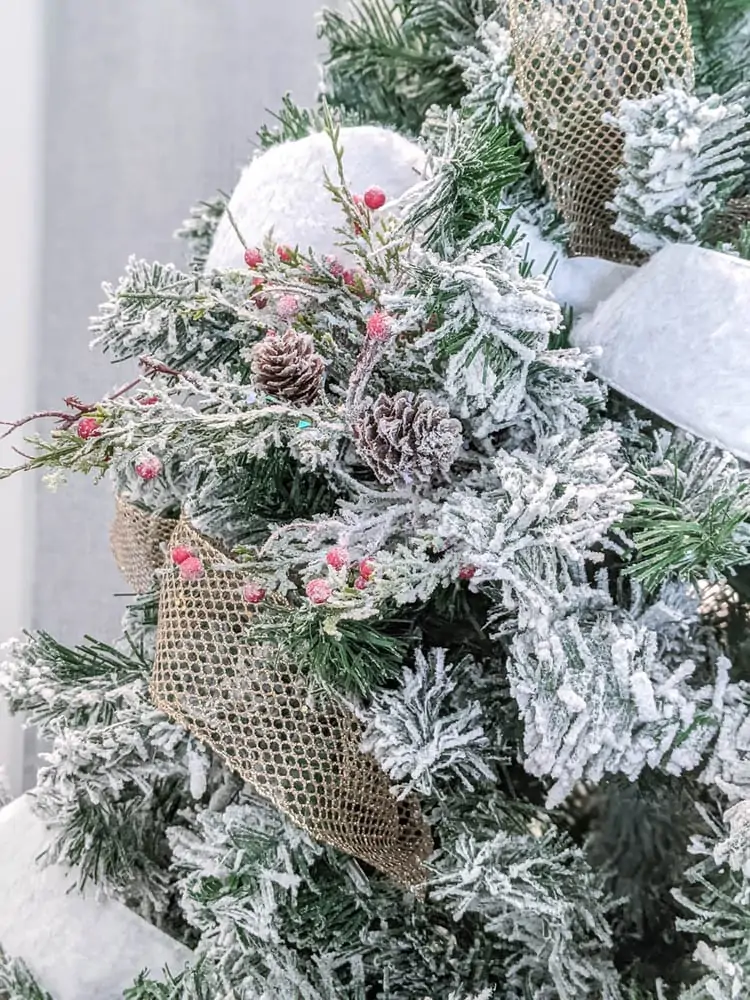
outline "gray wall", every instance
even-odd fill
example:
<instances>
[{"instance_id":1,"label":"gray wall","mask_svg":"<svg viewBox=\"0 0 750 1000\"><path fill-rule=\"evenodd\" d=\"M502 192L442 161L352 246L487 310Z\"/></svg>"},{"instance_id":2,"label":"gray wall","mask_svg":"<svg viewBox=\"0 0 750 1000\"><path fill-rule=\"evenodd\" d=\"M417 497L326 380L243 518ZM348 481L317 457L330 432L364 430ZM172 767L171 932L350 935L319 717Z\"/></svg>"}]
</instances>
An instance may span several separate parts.
<instances>
[{"instance_id":1,"label":"gray wall","mask_svg":"<svg viewBox=\"0 0 750 1000\"><path fill-rule=\"evenodd\" d=\"M31 412L34 407L33 373L35 366L35 337L41 251L42 79L42 0L5 0L0 7L0 188L3 193L3 238L0 250L0 418L9 420ZM18 476L0 481L0 639L18 634L31 619L34 481L28 476ZM5 769L13 792L19 792L23 785L24 756L23 734L18 724L10 720L0 698L0 787ZM19 461L12 448L17 439L0 440L0 466L11 467Z\"/></svg>"},{"instance_id":2,"label":"gray wall","mask_svg":"<svg viewBox=\"0 0 750 1000\"><path fill-rule=\"evenodd\" d=\"M54 406L64 395L75 394L89 402L128 376L88 350L87 320L101 302L101 280L118 278L130 253L162 261L173 260L182 251L171 235L193 203L220 190L232 190L239 168L252 152L255 131L289 89L300 103L313 99L318 79L314 14L321 0L128 0L127 4L95 0L58 0L45 6L45 200L37 399L40 406ZM33 623L70 642L91 631L104 639L116 631L121 608L111 595L124 589L108 552L107 531L112 507L106 486L76 479L55 495L39 489Z\"/></svg>"}]
</instances>

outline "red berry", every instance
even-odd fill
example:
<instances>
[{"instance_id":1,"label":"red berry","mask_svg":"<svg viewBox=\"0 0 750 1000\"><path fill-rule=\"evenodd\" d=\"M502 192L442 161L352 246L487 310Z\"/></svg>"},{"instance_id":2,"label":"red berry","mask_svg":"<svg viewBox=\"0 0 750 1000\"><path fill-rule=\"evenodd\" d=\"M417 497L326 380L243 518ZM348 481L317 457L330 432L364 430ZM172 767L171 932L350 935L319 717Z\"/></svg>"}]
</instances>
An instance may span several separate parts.
<instances>
[{"instance_id":1,"label":"red berry","mask_svg":"<svg viewBox=\"0 0 750 1000\"><path fill-rule=\"evenodd\" d=\"M345 285L350 286L354 285L357 276L356 272L347 269L342 272L342 278Z\"/></svg>"},{"instance_id":2,"label":"red berry","mask_svg":"<svg viewBox=\"0 0 750 1000\"><path fill-rule=\"evenodd\" d=\"M245 262L249 268L254 269L258 267L262 263L263 259L262 255L257 248L247 248L244 253L244 258Z\"/></svg>"},{"instance_id":3,"label":"red berry","mask_svg":"<svg viewBox=\"0 0 750 1000\"><path fill-rule=\"evenodd\" d=\"M368 585L368 579L362 576L358 576L354 582L354 587L361 591L365 589Z\"/></svg>"},{"instance_id":4,"label":"red berry","mask_svg":"<svg viewBox=\"0 0 750 1000\"><path fill-rule=\"evenodd\" d=\"M257 604L261 602L266 595L266 589L255 583L250 582L245 584L242 591L244 600L249 604Z\"/></svg>"},{"instance_id":5,"label":"red berry","mask_svg":"<svg viewBox=\"0 0 750 1000\"><path fill-rule=\"evenodd\" d=\"M369 559L362 559L359 564L359 569L360 577L367 581L372 577L375 571L375 563Z\"/></svg>"},{"instance_id":6,"label":"red berry","mask_svg":"<svg viewBox=\"0 0 750 1000\"><path fill-rule=\"evenodd\" d=\"M280 298L276 304L276 310L279 317L285 320L290 320L298 313L300 308L298 299L292 295L285 295Z\"/></svg>"},{"instance_id":7,"label":"red berry","mask_svg":"<svg viewBox=\"0 0 750 1000\"><path fill-rule=\"evenodd\" d=\"M262 309L266 307L268 303L267 297L261 294L256 294L255 291L252 295L253 301L258 309ZM255 289L259 291L262 289L264 283L264 279L258 276L257 276L252 279L252 283Z\"/></svg>"},{"instance_id":8,"label":"red berry","mask_svg":"<svg viewBox=\"0 0 750 1000\"><path fill-rule=\"evenodd\" d=\"M306 586L306 594L313 604L322 604L329 600L332 595L333 590L328 581L322 578L310 580Z\"/></svg>"},{"instance_id":9,"label":"red berry","mask_svg":"<svg viewBox=\"0 0 750 1000\"><path fill-rule=\"evenodd\" d=\"M391 319L389 315L383 311L377 311L370 316L367 322L367 334L370 339L380 341L384 341L388 339L390 333Z\"/></svg>"},{"instance_id":10,"label":"red berry","mask_svg":"<svg viewBox=\"0 0 750 1000\"><path fill-rule=\"evenodd\" d=\"M293 252L291 248L285 245L281 245L277 247L277 254L279 258L282 262L287 263L291 262L293 257Z\"/></svg>"},{"instance_id":11,"label":"red berry","mask_svg":"<svg viewBox=\"0 0 750 1000\"><path fill-rule=\"evenodd\" d=\"M179 564L180 574L183 580L190 582L201 579L204 575L204 568L201 560L191 555Z\"/></svg>"},{"instance_id":12,"label":"red berry","mask_svg":"<svg viewBox=\"0 0 750 1000\"><path fill-rule=\"evenodd\" d=\"M329 566L336 570L340 570L349 564L349 553L342 547L333 547L326 555L326 561Z\"/></svg>"},{"instance_id":13,"label":"red berry","mask_svg":"<svg viewBox=\"0 0 750 1000\"><path fill-rule=\"evenodd\" d=\"M136 473L143 479L147 481L151 480L159 476L162 470L162 462L155 456L151 455L146 457L136 464L135 469Z\"/></svg>"},{"instance_id":14,"label":"red berry","mask_svg":"<svg viewBox=\"0 0 750 1000\"><path fill-rule=\"evenodd\" d=\"M367 207L372 210L377 210L383 207L386 201L386 196L383 190L376 186L372 186L365 192L364 201Z\"/></svg>"},{"instance_id":15,"label":"red berry","mask_svg":"<svg viewBox=\"0 0 750 1000\"><path fill-rule=\"evenodd\" d=\"M171 560L177 565L184 563L192 554L188 548L184 546L175 546L171 552Z\"/></svg>"},{"instance_id":16,"label":"red berry","mask_svg":"<svg viewBox=\"0 0 750 1000\"><path fill-rule=\"evenodd\" d=\"M325 259L330 274L334 277L342 277L346 273L343 265L334 255L327 255Z\"/></svg>"},{"instance_id":17,"label":"red berry","mask_svg":"<svg viewBox=\"0 0 750 1000\"><path fill-rule=\"evenodd\" d=\"M459 579L465 581L471 580L477 572L477 567L473 565L469 564L461 567L459 571Z\"/></svg>"},{"instance_id":18,"label":"red berry","mask_svg":"<svg viewBox=\"0 0 750 1000\"><path fill-rule=\"evenodd\" d=\"M101 432L98 419L93 417L83 417L78 421L77 428L78 436L84 440L93 437L99 436Z\"/></svg>"},{"instance_id":19,"label":"red berry","mask_svg":"<svg viewBox=\"0 0 750 1000\"><path fill-rule=\"evenodd\" d=\"M146 406L153 405L159 402L159 398L156 396L151 396L147 397L138 398L138 402L142 405Z\"/></svg>"}]
</instances>

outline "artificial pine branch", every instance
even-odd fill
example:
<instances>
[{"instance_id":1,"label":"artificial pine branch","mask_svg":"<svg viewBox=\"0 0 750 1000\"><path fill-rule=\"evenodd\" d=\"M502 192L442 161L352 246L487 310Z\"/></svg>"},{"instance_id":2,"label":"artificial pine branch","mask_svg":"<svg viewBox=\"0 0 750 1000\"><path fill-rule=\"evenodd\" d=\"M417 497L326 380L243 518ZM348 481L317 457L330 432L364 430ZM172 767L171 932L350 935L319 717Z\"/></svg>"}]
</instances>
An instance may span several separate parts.
<instances>
[{"instance_id":1,"label":"artificial pine branch","mask_svg":"<svg viewBox=\"0 0 750 1000\"><path fill-rule=\"evenodd\" d=\"M736 568L750 563L750 478L734 458L692 437L664 438L651 467L642 466L637 471L637 483L642 495L624 523L633 540L633 560L629 572L648 590L653 592L667 580L676 579L696 583L704 579L712 583L722 580Z\"/></svg>"},{"instance_id":2,"label":"artificial pine branch","mask_svg":"<svg viewBox=\"0 0 750 1000\"><path fill-rule=\"evenodd\" d=\"M213 239L226 207L227 199L225 195L221 194L200 203L191 208L189 216L175 232L175 237L184 240L187 246L189 264L192 272L198 274L203 273Z\"/></svg>"},{"instance_id":3,"label":"artificial pine branch","mask_svg":"<svg viewBox=\"0 0 750 1000\"><path fill-rule=\"evenodd\" d=\"M469 241L476 245L502 243L511 213L500 208L503 192L521 177L521 163L518 153L518 142L509 126L481 125L472 128L458 113L452 112L447 115L443 147L435 162L432 174L413 197L413 206L404 219L403 228L405 232L419 231L424 246L439 253L448 260L455 256L458 248Z\"/></svg>"},{"instance_id":4,"label":"artificial pine branch","mask_svg":"<svg viewBox=\"0 0 750 1000\"><path fill-rule=\"evenodd\" d=\"M325 130L325 104L311 109L302 107L296 104L289 93L283 95L281 110L271 113L274 124L270 126L263 124L257 132L261 149L267 149L285 142L298 140ZM342 125L351 126L363 124L357 112L339 108L336 114Z\"/></svg>"},{"instance_id":5,"label":"artificial pine branch","mask_svg":"<svg viewBox=\"0 0 750 1000\"><path fill-rule=\"evenodd\" d=\"M688 17L691 29L691 40L696 59L696 74L699 87L721 93L741 82L750 82L750 35L747 31L747 16L750 12L750 2L746 0L687 0Z\"/></svg>"},{"instance_id":6,"label":"artificial pine branch","mask_svg":"<svg viewBox=\"0 0 750 1000\"><path fill-rule=\"evenodd\" d=\"M715 243L726 237L721 233L722 225L731 227L731 198L744 189L750 157L750 87L742 84L720 97L715 94L700 98L674 86L642 99L623 100L618 114L607 119L624 133L623 164L619 170L619 182L609 207L618 215L612 227L627 236L636 247L651 254L669 242Z\"/></svg>"},{"instance_id":7,"label":"artificial pine branch","mask_svg":"<svg viewBox=\"0 0 750 1000\"><path fill-rule=\"evenodd\" d=\"M330 103L345 108L355 108L367 119L417 133L426 110L433 103L446 104L462 92L461 76L440 38L424 30L413 16L411 0L362 0L353 4L349 15L326 9L321 22L320 33L327 43L329 52L325 67L325 92Z\"/></svg>"},{"instance_id":8,"label":"artificial pine branch","mask_svg":"<svg viewBox=\"0 0 750 1000\"><path fill-rule=\"evenodd\" d=\"M408 649L417 639L406 617L397 616L382 608L377 620L361 620L336 616L323 608L305 607L274 608L270 606L261 608L253 617L249 630L249 639L259 645L270 644L281 648L290 662L324 686L345 695L357 697L365 696L397 675Z\"/></svg>"},{"instance_id":9,"label":"artificial pine branch","mask_svg":"<svg viewBox=\"0 0 750 1000\"><path fill-rule=\"evenodd\" d=\"M375 280L386 282L398 275L401 268L401 247L394 237L393 223L377 221L361 199L357 200L349 189L345 174L344 161L344 150L341 140L341 122L334 115L325 101L322 108L323 127L330 140L336 163L336 179L332 178L325 172L325 184L334 202L340 206L347 225L338 231L342 238L341 245L360 261L365 271Z\"/></svg>"},{"instance_id":10,"label":"artificial pine branch","mask_svg":"<svg viewBox=\"0 0 750 1000\"><path fill-rule=\"evenodd\" d=\"M207 963L200 961L197 965L181 973L173 974L168 968L164 968L162 979L157 981L151 978L148 971L141 972L131 987L123 992L123 1000L212 1000L216 995L215 991L218 987ZM236 993L222 991L222 1000L242 1000Z\"/></svg>"},{"instance_id":11,"label":"artificial pine branch","mask_svg":"<svg viewBox=\"0 0 750 1000\"><path fill-rule=\"evenodd\" d=\"M20 960L11 958L0 947L0 997L4 1000L55 1000L52 996L41 987L25 964Z\"/></svg>"}]
</instances>

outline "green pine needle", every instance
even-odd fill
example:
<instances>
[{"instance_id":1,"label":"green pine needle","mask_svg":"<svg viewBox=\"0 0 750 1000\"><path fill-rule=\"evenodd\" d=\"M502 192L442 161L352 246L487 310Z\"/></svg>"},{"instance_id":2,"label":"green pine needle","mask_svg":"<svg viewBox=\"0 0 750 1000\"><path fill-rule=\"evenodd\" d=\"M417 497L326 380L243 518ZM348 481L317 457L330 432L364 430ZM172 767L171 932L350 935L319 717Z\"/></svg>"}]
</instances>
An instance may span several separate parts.
<instances>
[{"instance_id":1,"label":"green pine needle","mask_svg":"<svg viewBox=\"0 0 750 1000\"><path fill-rule=\"evenodd\" d=\"M636 479L643 494L624 524L634 540L634 561L628 571L649 591L656 591L666 580L675 579L689 582L722 580L734 569L750 562L750 478L737 468L736 462L706 444L691 442L679 444L669 449L662 465L656 470L641 470Z\"/></svg>"},{"instance_id":2,"label":"green pine needle","mask_svg":"<svg viewBox=\"0 0 750 1000\"><path fill-rule=\"evenodd\" d=\"M705 89L723 93L736 84L750 80L750 40L742 47L735 48L730 44L740 38L737 28L750 11L750 0L688 0L687 4L693 50L695 55L697 83Z\"/></svg>"},{"instance_id":3,"label":"green pine needle","mask_svg":"<svg viewBox=\"0 0 750 1000\"><path fill-rule=\"evenodd\" d=\"M410 624L397 619L360 620L340 619L332 623L326 610L311 607L293 608L269 608L254 617L251 637L253 642L273 645L282 649L292 663L328 688L346 695L367 696L371 690L398 675L410 645Z\"/></svg>"},{"instance_id":4,"label":"green pine needle","mask_svg":"<svg viewBox=\"0 0 750 1000\"><path fill-rule=\"evenodd\" d=\"M53 997L40 986L26 965L18 959L12 959L0 948L0 1000L53 1000Z\"/></svg>"},{"instance_id":5,"label":"green pine needle","mask_svg":"<svg viewBox=\"0 0 750 1000\"><path fill-rule=\"evenodd\" d=\"M745 562L750 555L747 538L738 539L737 532L750 516L750 494L746 488L734 498L719 497L698 517L691 518L681 505L650 499L639 500L634 514L627 521L637 552L637 561L630 572L647 590L654 591L669 578L695 582L701 579L713 581L721 578L734 567Z\"/></svg>"},{"instance_id":6,"label":"green pine needle","mask_svg":"<svg viewBox=\"0 0 750 1000\"><path fill-rule=\"evenodd\" d=\"M517 138L509 126L485 125L478 128L470 126L457 114L452 113L448 116L443 148L436 172L418 203L408 215L403 224L405 231L421 230L423 244L450 258L458 247L481 228L481 233L475 242L491 243L503 240L507 232L511 212L498 209L504 192L521 177L523 171Z\"/></svg>"},{"instance_id":7,"label":"green pine needle","mask_svg":"<svg viewBox=\"0 0 750 1000\"><path fill-rule=\"evenodd\" d=\"M281 108L276 112L268 111L275 123L270 126L262 125L257 133L261 149L267 149L284 142L298 140L325 130L325 116L322 108L305 108L296 104L290 94L283 95ZM354 125L361 124L361 115L341 109L338 113L343 125Z\"/></svg>"},{"instance_id":8,"label":"green pine needle","mask_svg":"<svg viewBox=\"0 0 750 1000\"><path fill-rule=\"evenodd\" d=\"M157 981L150 978L148 971L143 971L137 978L134 984L123 993L123 1000L209 1000L213 996L204 963L200 962L196 966L176 975L172 974L166 966L163 972L163 981Z\"/></svg>"},{"instance_id":9,"label":"green pine needle","mask_svg":"<svg viewBox=\"0 0 750 1000\"><path fill-rule=\"evenodd\" d=\"M457 51L474 42L478 23L482 16L488 16L497 6L497 0L354 0L347 14L326 9L321 20L320 34L327 44L329 53L325 66L325 91L331 105L357 111L363 119L417 135L427 110L433 105L457 107L466 89L461 70L454 58Z\"/></svg>"},{"instance_id":10,"label":"green pine needle","mask_svg":"<svg viewBox=\"0 0 750 1000\"><path fill-rule=\"evenodd\" d=\"M232 546L250 546L261 543L273 526L317 515L334 513L339 494L324 476L301 469L298 461L282 446L271 450L262 458L243 457L229 462L221 468L217 486L210 493L211 501L209 507L196 506L195 513L202 518L207 529L219 534Z\"/></svg>"}]
</instances>

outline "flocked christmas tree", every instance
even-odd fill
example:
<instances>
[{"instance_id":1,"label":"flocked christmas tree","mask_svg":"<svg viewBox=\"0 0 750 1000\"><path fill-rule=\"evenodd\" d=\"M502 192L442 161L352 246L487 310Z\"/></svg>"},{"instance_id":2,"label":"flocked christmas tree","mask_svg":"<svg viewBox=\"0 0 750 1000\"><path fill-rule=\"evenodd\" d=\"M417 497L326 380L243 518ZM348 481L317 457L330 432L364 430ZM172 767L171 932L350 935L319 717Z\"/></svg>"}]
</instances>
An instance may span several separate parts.
<instances>
[{"instance_id":1,"label":"flocked christmas tree","mask_svg":"<svg viewBox=\"0 0 750 1000\"><path fill-rule=\"evenodd\" d=\"M56 481L72 470L109 479L119 499L112 548L134 592L116 643L87 639L72 650L37 632L6 646L0 689L52 741L34 798L54 837L51 853L195 950L196 965L160 985L142 975L128 997L342 1000L582 1000L733 1000L750 994L750 701L747 616L750 599L750 476L739 459L664 423L596 381L570 338L571 315L540 273L550 258L595 245L601 258L639 261L670 242L696 243L723 255L744 255L750 67L750 4L729 1L592 3L362 0L351 16L328 12L320 22L330 50L320 106L306 111L289 102L261 139L268 155L330 168L301 175L329 201L322 243L287 242L292 192L275 232L256 234L245 218L269 202L259 179L250 207L213 201L198 206L182 230L192 259L184 270L133 259L92 323L95 342L115 359L139 364L132 383L91 405L72 399L26 462ZM0 957L0 990L25 1000L43 995L20 964ZM398 156L423 164L408 191L389 191L384 179ZM546 91L532 45L545 51L561 90ZM601 46L628 56L602 85ZM578 134L581 163L554 159ZM619 176L589 161L598 151L618 161ZM349 165L355 161L371 181L352 188ZM227 266L215 248L231 244L240 266ZM365 126L397 129L416 146ZM559 121L548 107L566 99ZM650 58L648 75L630 65Z\"/></svg>"}]
</instances>

